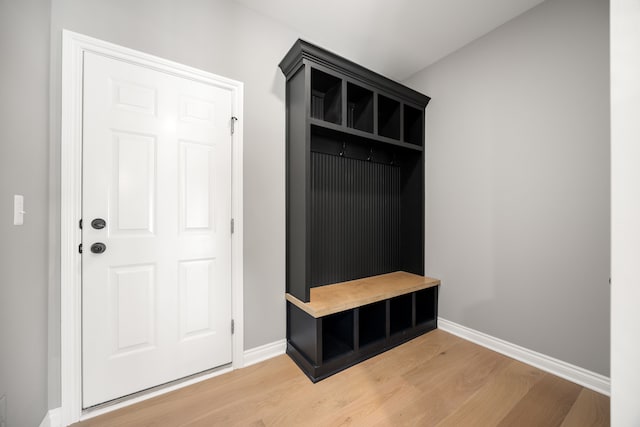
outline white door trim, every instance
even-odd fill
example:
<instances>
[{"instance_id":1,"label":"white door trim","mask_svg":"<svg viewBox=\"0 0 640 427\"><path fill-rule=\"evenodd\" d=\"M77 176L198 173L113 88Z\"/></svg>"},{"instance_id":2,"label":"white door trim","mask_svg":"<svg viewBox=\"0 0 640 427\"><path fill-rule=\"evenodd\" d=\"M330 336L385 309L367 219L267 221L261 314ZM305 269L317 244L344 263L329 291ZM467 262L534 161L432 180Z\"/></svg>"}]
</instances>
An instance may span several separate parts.
<instances>
[{"instance_id":1,"label":"white door trim","mask_svg":"<svg viewBox=\"0 0 640 427\"><path fill-rule=\"evenodd\" d=\"M69 31L63 29L62 74L61 166L61 364L61 421L64 426L78 421L82 418L81 371L81 259L78 249L81 239L79 224L81 218L82 142L82 91L83 71L82 60L84 52L89 51L185 78L229 89L232 94L232 115L238 118L233 136L232 161L232 216L235 222L235 228L232 239L232 314L235 324L235 332L232 337L232 367L236 369L242 367L243 361L243 174L242 166L243 140L243 83L140 52Z\"/></svg>"}]
</instances>

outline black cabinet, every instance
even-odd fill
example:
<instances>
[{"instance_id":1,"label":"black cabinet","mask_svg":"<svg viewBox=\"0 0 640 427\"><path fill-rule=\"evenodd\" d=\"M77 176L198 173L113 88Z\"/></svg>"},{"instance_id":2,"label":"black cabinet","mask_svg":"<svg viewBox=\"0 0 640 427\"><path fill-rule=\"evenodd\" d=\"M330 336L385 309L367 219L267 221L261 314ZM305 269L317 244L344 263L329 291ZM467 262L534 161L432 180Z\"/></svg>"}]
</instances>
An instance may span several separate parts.
<instances>
[{"instance_id":1,"label":"black cabinet","mask_svg":"<svg viewBox=\"0 0 640 427\"><path fill-rule=\"evenodd\" d=\"M301 303L310 303L312 288L400 271L420 275L424 275L424 140L425 108L429 101L428 97L332 53L299 39L279 64L286 77L287 165L287 222L286 285L287 293ZM288 339L301 349L310 365L342 359L343 365L362 356L361 347L386 346L391 335L407 336L416 325L416 318L434 318L436 312L416 314L416 301L423 307L425 299L437 296L437 292L418 296L412 292L325 317L302 319L305 311L290 303L288 310Z\"/></svg>"}]
</instances>

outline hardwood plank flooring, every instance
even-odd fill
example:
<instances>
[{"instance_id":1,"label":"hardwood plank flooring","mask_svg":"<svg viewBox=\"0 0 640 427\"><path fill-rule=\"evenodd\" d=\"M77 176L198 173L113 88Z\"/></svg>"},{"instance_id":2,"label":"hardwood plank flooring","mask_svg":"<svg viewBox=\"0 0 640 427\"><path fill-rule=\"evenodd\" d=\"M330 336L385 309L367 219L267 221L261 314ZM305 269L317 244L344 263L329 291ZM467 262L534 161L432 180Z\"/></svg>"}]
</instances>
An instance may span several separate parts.
<instances>
[{"instance_id":1,"label":"hardwood plank flooring","mask_svg":"<svg viewBox=\"0 0 640 427\"><path fill-rule=\"evenodd\" d=\"M610 401L608 397L588 389L583 389L560 427L595 427L608 424L610 417Z\"/></svg>"},{"instance_id":2,"label":"hardwood plank flooring","mask_svg":"<svg viewBox=\"0 0 640 427\"><path fill-rule=\"evenodd\" d=\"M559 426L567 415L573 405L576 401L582 387L558 377L550 375L544 375L514 407L497 426L504 427L511 426L532 427L544 425L550 427Z\"/></svg>"},{"instance_id":3,"label":"hardwood plank flooring","mask_svg":"<svg viewBox=\"0 0 640 427\"><path fill-rule=\"evenodd\" d=\"M439 330L435 330L315 384L311 383L288 356L284 355L76 424L80 427L123 426L420 426L555 426L567 427L610 426L609 398L602 395Z\"/></svg>"}]
</instances>

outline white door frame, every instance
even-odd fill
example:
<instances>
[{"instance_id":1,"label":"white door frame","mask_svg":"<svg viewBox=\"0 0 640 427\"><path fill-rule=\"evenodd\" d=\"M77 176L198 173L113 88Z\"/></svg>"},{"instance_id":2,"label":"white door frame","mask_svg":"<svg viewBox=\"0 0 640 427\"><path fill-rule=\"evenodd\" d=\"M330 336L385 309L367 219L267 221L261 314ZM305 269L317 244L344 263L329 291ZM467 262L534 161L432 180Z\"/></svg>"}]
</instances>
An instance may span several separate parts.
<instances>
[{"instance_id":1,"label":"white door frame","mask_svg":"<svg viewBox=\"0 0 640 427\"><path fill-rule=\"evenodd\" d=\"M199 82L229 89L232 94L232 115L237 118L232 139L232 216L235 228L232 238L232 317L235 323L235 332L232 336L232 367L224 371L242 367L243 361L243 217L242 146L243 83L140 52L69 31L63 29L62 74L61 165L61 352L61 419L63 426L79 421L83 416L82 406L81 349L81 258L78 249L81 239L80 223L82 200L82 110L83 54L88 51Z\"/></svg>"}]
</instances>

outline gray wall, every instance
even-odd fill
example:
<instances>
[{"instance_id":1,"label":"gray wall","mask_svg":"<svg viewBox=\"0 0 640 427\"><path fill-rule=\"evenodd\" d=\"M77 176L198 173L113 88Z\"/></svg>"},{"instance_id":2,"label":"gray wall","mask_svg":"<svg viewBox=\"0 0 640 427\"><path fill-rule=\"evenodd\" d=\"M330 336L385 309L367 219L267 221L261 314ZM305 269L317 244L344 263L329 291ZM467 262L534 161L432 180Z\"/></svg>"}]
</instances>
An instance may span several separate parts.
<instances>
[{"instance_id":1,"label":"gray wall","mask_svg":"<svg viewBox=\"0 0 640 427\"><path fill-rule=\"evenodd\" d=\"M0 138L0 396L6 395L8 426L37 426L47 411L47 311L48 169L49 35L50 10L48 0L1 0L0 5ZM24 194L26 215L24 226L13 226L13 194Z\"/></svg>"},{"instance_id":2,"label":"gray wall","mask_svg":"<svg viewBox=\"0 0 640 427\"><path fill-rule=\"evenodd\" d=\"M427 190L426 273L442 279L440 314L443 318L601 374L609 375L609 195L609 141L608 0L549 0L410 78L406 83L432 96L427 112Z\"/></svg>"}]
</instances>

